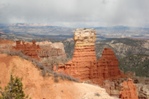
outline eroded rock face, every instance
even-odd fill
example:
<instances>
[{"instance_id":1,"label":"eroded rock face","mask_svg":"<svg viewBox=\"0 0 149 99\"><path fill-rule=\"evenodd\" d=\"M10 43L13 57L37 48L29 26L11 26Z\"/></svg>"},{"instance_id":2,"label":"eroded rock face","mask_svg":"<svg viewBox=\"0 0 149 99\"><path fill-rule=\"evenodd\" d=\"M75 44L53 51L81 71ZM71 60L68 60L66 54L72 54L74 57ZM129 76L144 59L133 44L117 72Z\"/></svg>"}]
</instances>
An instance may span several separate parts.
<instances>
[{"instance_id":1,"label":"eroded rock face","mask_svg":"<svg viewBox=\"0 0 149 99\"><path fill-rule=\"evenodd\" d=\"M58 69L55 67L54 69L55 71L64 73L72 76L79 79L80 80L84 81L89 80L94 83L96 84L100 84L106 79L112 79L122 75L118 67L118 61L113 51L109 48L105 48L102 54L102 56L99 60L99 61L96 60L95 45L96 35L95 30L91 29L77 29L74 34L75 47L72 60L67 63L63 65L64 64L59 65Z\"/></svg>"},{"instance_id":2,"label":"eroded rock face","mask_svg":"<svg viewBox=\"0 0 149 99\"><path fill-rule=\"evenodd\" d=\"M133 79L128 79L128 80L123 82L122 85L122 87L120 93L120 99L138 99L137 90L135 85L132 80Z\"/></svg>"},{"instance_id":3,"label":"eroded rock face","mask_svg":"<svg viewBox=\"0 0 149 99\"><path fill-rule=\"evenodd\" d=\"M118 67L118 60L115 55L113 51L111 51L113 50L109 48L105 48L102 53L102 55L100 59L98 61L98 69L100 70L100 74L102 78L103 76L103 79L109 79L114 78L120 75L121 75L120 69Z\"/></svg>"},{"instance_id":4,"label":"eroded rock face","mask_svg":"<svg viewBox=\"0 0 149 99\"><path fill-rule=\"evenodd\" d=\"M28 42L29 43L21 41L16 41L16 45L14 47L15 50L19 50L21 51L26 55L36 59L44 58L53 57L59 57L66 58L66 55L64 49L63 43L57 42L59 43L54 43L46 41L44 42L38 42L32 41L32 43Z\"/></svg>"},{"instance_id":5,"label":"eroded rock face","mask_svg":"<svg viewBox=\"0 0 149 99\"><path fill-rule=\"evenodd\" d=\"M26 55L36 59L39 59L38 54L38 52L40 49L39 45L38 44L37 46L35 41L32 41L32 44L23 42L24 41L16 41L16 46L14 46L15 51L16 50L20 50L21 51Z\"/></svg>"},{"instance_id":6,"label":"eroded rock face","mask_svg":"<svg viewBox=\"0 0 149 99\"><path fill-rule=\"evenodd\" d=\"M57 71L60 72L62 72L72 76L81 80L88 80L90 77L90 70L91 66L96 65L95 47L95 39L96 35L94 30L88 29L77 29L75 32L74 36L75 46L75 47L72 60L67 63L64 65L60 65Z\"/></svg>"}]
</instances>

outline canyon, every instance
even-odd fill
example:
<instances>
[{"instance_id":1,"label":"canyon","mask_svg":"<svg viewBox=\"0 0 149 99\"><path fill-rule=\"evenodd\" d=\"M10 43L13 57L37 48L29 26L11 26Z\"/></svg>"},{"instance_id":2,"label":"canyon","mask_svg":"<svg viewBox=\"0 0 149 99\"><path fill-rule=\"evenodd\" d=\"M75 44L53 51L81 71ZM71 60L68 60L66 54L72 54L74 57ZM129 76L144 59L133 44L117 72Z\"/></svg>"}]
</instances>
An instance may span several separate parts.
<instances>
[{"instance_id":1,"label":"canyon","mask_svg":"<svg viewBox=\"0 0 149 99\"><path fill-rule=\"evenodd\" d=\"M97 87L101 86L106 89L106 92L111 95L114 96L118 97L120 90L120 98L136 99L148 99L149 94L148 93L148 89L147 84L143 85L137 85L137 89L132 80L128 79L128 81L126 81L126 79L128 75L124 74L119 68L119 64L115 51L112 47L106 46L103 49L99 59L96 58L96 53L98 49L95 46L96 38L96 34L95 30L91 29L77 29L74 33L74 42L75 44L72 59L66 63L62 63L57 66L54 66L53 70L61 74L65 74L73 77L84 83L74 83L75 82L64 81L59 79L60 83L56 83L53 81L54 77L42 77L45 79L50 79L49 82L55 86L59 87L64 86L64 88L63 88L59 90L63 90L60 92L52 89L56 87L50 87L53 92L54 96L48 96L49 90L44 96L39 94L39 92L37 92L39 97L41 98L42 97L46 99L45 97L51 97L56 98L56 96L55 92L56 92L60 93L61 98L64 94L67 97L66 93L63 94L61 94L61 92L63 93L65 88L68 83L74 84L72 85L80 87L79 89L77 88L82 95L78 97L85 98L90 98L94 97L94 99L99 98L99 94L95 92L92 93L89 91L84 92L82 89L86 87L88 87L86 90L93 90L88 88L95 88L94 85L89 86L85 84L86 83L95 84L100 85ZM48 41L36 42L35 41L31 42L16 41L16 42L6 40L2 41L1 39L0 44L0 51L3 50L7 50L11 51L11 47L13 46L15 50L23 52L26 55L31 57L32 58L39 60L43 59L43 60L55 57L63 58L67 56L64 49L64 45L60 42L53 43ZM18 64L11 61L9 56L2 55L2 57L0 57L1 62L1 66L4 65L9 66L10 64L14 66L14 67L9 70L9 74L15 71L20 72L16 70L20 68L13 65L14 64ZM41 90L45 92L45 90L42 85L40 88L41 82L39 86L38 84L35 88L31 87L31 89L37 89ZM25 92L28 94L32 97L35 97L33 92L27 93L29 92ZM8 74L7 77L7 82L3 82L2 85L3 87L8 81ZM44 65L46 66L47 63L51 63L51 61L47 60ZM6 63L7 59L3 57L3 56L7 57L10 62ZM13 73L19 77L23 77L18 74ZM120 50L118 46L124 46L120 44L120 45L115 46ZM47 81L43 80L42 84L46 82L47 84ZM113 40L110 44L115 44ZM136 80L132 77L135 83L136 85ZM29 85L25 85L27 89L30 84ZM120 89L120 85L122 85L121 91ZM105 92L105 89L101 91ZM136 94L136 91L138 91L138 94ZM67 96L70 98L70 94ZM24 74L26 74L26 70ZM72 89L76 89L74 87ZM30 93L32 94L34 95L30 95ZM76 99L76 97L72 98ZM15 59L19 60L18 58ZM80 86L78 85L81 84ZM106 98L109 99L111 98Z\"/></svg>"}]
</instances>

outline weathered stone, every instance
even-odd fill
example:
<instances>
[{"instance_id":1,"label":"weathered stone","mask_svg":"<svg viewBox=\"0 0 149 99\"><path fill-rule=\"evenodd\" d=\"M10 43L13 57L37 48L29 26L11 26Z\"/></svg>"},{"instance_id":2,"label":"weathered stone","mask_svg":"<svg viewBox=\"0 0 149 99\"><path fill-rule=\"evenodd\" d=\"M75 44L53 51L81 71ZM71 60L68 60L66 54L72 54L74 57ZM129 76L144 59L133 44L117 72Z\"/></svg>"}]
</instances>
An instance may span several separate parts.
<instances>
[{"instance_id":1,"label":"weathered stone","mask_svg":"<svg viewBox=\"0 0 149 99\"><path fill-rule=\"evenodd\" d=\"M64 65L59 65L59 67L57 71L59 72L63 72L67 74L72 76L81 80L88 80L90 77L90 70L91 66L96 65L96 61L95 48L95 39L96 35L94 30L88 29L77 29L75 32L74 37L75 45L75 49L74 51L72 60L67 63Z\"/></svg>"},{"instance_id":2,"label":"weathered stone","mask_svg":"<svg viewBox=\"0 0 149 99\"><path fill-rule=\"evenodd\" d=\"M16 41L16 46L14 46L15 51L16 50L20 50L21 51L26 55L36 59L39 59L38 54L39 49L40 49L39 45L38 44L37 46L35 41L32 41L32 44L23 42L24 41L20 42L22 41Z\"/></svg>"},{"instance_id":3,"label":"weathered stone","mask_svg":"<svg viewBox=\"0 0 149 99\"><path fill-rule=\"evenodd\" d=\"M118 60L115 55L113 51L111 51L113 50L109 48L105 48L103 51L101 58L98 60L98 70L100 70L100 74L102 78L103 76L103 79L111 79L112 77L112 79L117 77L122 75L121 74L119 67L118 69Z\"/></svg>"},{"instance_id":4,"label":"weathered stone","mask_svg":"<svg viewBox=\"0 0 149 99\"><path fill-rule=\"evenodd\" d=\"M123 82L122 85L122 87L120 93L120 99L138 99L137 90L135 85L132 80L133 79L128 79L128 80Z\"/></svg>"},{"instance_id":5,"label":"weathered stone","mask_svg":"<svg viewBox=\"0 0 149 99\"><path fill-rule=\"evenodd\" d=\"M33 43L28 42L28 43L21 41L16 41L16 45L14 47L15 50L19 50L21 51L26 55L36 59L51 57L59 57L66 58L66 54L65 53L63 44L59 42L60 43L52 43L47 41L43 42L37 42L37 43L34 41L31 42Z\"/></svg>"},{"instance_id":6,"label":"weathered stone","mask_svg":"<svg viewBox=\"0 0 149 99\"><path fill-rule=\"evenodd\" d=\"M113 79L119 76L122 76L122 74L119 69L118 66L118 61L113 51L109 48L105 48L102 54L102 56L99 60L99 61L96 60L95 45L96 35L95 30L91 29L76 29L75 33L74 34L75 47L72 60L71 60L67 63L63 65L64 64L59 65L58 68L54 67L54 69L55 71L64 73L70 75L83 81L89 80L93 83L97 84L101 84L103 81L104 80L109 79Z\"/></svg>"}]
</instances>

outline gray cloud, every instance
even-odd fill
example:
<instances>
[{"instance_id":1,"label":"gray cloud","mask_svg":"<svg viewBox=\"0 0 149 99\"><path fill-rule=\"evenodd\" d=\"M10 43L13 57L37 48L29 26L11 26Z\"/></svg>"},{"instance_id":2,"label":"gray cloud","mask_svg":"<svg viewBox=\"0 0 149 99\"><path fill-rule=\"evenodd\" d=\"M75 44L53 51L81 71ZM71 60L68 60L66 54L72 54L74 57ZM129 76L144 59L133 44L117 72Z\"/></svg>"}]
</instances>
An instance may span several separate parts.
<instances>
[{"instance_id":1,"label":"gray cloud","mask_svg":"<svg viewBox=\"0 0 149 99\"><path fill-rule=\"evenodd\" d=\"M118 25L139 26L149 26L149 0L1 0L0 3L0 23L16 23L20 22L33 23L47 23L55 25L74 26L109 26Z\"/></svg>"}]
</instances>

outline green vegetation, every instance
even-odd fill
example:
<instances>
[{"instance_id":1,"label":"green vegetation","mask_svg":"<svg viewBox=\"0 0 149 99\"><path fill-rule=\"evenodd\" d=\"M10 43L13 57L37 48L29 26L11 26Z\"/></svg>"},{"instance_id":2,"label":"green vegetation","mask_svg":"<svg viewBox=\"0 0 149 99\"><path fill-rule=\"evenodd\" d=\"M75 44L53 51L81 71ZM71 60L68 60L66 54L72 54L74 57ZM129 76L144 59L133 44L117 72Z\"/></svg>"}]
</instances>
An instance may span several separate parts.
<instances>
[{"instance_id":1,"label":"green vegetation","mask_svg":"<svg viewBox=\"0 0 149 99\"><path fill-rule=\"evenodd\" d=\"M138 46L144 43L144 42L145 41L136 39L126 38L110 38L112 39L108 39L103 42L112 42L110 41L114 40L113 44L117 43L121 43L131 46Z\"/></svg>"},{"instance_id":2,"label":"green vegetation","mask_svg":"<svg viewBox=\"0 0 149 99\"><path fill-rule=\"evenodd\" d=\"M4 90L1 90L1 94L0 99L28 99L28 96L26 96L23 90L23 85L20 78L16 77L13 77L11 74L10 81L7 86L6 86Z\"/></svg>"},{"instance_id":3,"label":"green vegetation","mask_svg":"<svg viewBox=\"0 0 149 99\"><path fill-rule=\"evenodd\" d=\"M73 54L74 48L75 45L73 40L71 41L63 41L62 43L64 44L64 48L68 59L71 59Z\"/></svg>"},{"instance_id":4,"label":"green vegetation","mask_svg":"<svg viewBox=\"0 0 149 99\"><path fill-rule=\"evenodd\" d=\"M149 77L149 56L147 55L142 55L138 54L140 55L128 55L128 56L121 59L120 59L119 63L120 61L120 66L121 70L123 70L125 72L130 71L135 72L136 76L138 76Z\"/></svg>"}]
</instances>

